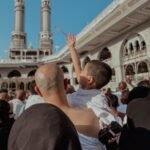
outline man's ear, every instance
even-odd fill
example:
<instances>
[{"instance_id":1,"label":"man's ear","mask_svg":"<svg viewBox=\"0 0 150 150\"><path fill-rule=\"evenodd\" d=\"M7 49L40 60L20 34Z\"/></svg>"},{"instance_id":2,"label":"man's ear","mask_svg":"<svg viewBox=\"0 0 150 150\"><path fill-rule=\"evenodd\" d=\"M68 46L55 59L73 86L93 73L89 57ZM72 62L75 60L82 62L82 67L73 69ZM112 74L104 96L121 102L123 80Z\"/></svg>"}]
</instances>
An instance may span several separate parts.
<instances>
[{"instance_id":1,"label":"man's ear","mask_svg":"<svg viewBox=\"0 0 150 150\"><path fill-rule=\"evenodd\" d=\"M41 91L39 89L37 85L36 84L34 88L38 95L40 95L42 97Z\"/></svg>"}]
</instances>

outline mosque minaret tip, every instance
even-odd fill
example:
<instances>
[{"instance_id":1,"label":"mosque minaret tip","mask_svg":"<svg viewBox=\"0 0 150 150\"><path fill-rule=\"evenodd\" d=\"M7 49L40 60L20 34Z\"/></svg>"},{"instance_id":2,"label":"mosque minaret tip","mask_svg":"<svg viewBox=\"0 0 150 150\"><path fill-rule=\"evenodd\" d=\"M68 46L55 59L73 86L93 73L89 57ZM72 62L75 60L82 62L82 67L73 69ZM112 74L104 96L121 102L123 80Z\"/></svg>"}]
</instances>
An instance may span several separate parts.
<instances>
[{"instance_id":1,"label":"mosque minaret tip","mask_svg":"<svg viewBox=\"0 0 150 150\"><path fill-rule=\"evenodd\" d=\"M50 17L51 13L50 0L41 0L41 25L40 40L40 48L43 49L48 50L51 55L52 53L52 39L51 30L51 26Z\"/></svg>"},{"instance_id":2,"label":"mosque minaret tip","mask_svg":"<svg viewBox=\"0 0 150 150\"><path fill-rule=\"evenodd\" d=\"M24 0L15 0L15 9L14 24L14 31L12 33L12 41L11 48L14 49L21 49L26 48L26 34L24 30L25 18L24 10L25 8Z\"/></svg>"}]
</instances>

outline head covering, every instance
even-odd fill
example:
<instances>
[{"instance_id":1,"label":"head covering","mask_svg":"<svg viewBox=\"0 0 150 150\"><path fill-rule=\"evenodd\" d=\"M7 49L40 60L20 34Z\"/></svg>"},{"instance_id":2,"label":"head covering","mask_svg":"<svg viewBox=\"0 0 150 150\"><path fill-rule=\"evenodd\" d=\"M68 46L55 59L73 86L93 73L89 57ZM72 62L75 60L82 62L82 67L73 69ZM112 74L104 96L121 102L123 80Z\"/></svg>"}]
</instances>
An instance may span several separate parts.
<instances>
[{"instance_id":1,"label":"head covering","mask_svg":"<svg viewBox=\"0 0 150 150\"><path fill-rule=\"evenodd\" d=\"M129 103L127 108L128 126L132 128L144 128L148 130L150 130L150 97L146 97L148 98L139 98L134 100Z\"/></svg>"},{"instance_id":2,"label":"head covering","mask_svg":"<svg viewBox=\"0 0 150 150\"><path fill-rule=\"evenodd\" d=\"M128 117L127 121L127 125L123 127L121 134L119 143L120 149L121 150L146 150L150 148L150 116L149 118L150 112L150 98L140 98L138 99L133 100L128 104L127 111L127 117Z\"/></svg>"},{"instance_id":3,"label":"head covering","mask_svg":"<svg viewBox=\"0 0 150 150\"><path fill-rule=\"evenodd\" d=\"M10 108L8 102L4 101L5 100L0 100L0 150L7 150L8 138L10 130L14 121L13 119L9 119L9 110Z\"/></svg>"},{"instance_id":4,"label":"head covering","mask_svg":"<svg viewBox=\"0 0 150 150\"><path fill-rule=\"evenodd\" d=\"M38 104L31 107L24 112L18 119L15 123L11 131L9 138L8 150L38 150L81 150L81 148L77 133L75 128L71 121L69 119L61 110L54 106L49 104Z\"/></svg>"},{"instance_id":5,"label":"head covering","mask_svg":"<svg viewBox=\"0 0 150 150\"><path fill-rule=\"evenodd\" d=\"M9 102L3 101L5 100L0 100L0 125L9 119L9 113L10 107L8 103Z\"/></svg>"},{"instance_id":6,"label":"head covering","mask_svg":"<svg viewBox=\"0 0 150 150\"><path fill-rule=\"evenodd\" d=\"M128 98L127 104L128 103L133 100L139 98L144 98L150 96L150 88L145 86L141 86L133 88L129 93Z\"/></svg>"}]
</instances>

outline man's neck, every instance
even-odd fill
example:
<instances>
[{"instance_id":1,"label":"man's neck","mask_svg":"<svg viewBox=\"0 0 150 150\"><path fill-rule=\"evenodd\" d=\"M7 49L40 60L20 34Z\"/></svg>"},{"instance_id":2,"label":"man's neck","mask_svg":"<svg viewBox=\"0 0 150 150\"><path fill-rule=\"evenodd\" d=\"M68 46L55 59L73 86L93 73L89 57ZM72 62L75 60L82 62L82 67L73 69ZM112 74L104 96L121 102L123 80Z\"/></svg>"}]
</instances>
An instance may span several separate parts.
<instances>
[{"instance_id":1,"label":"man's neck","mask_svg":"<svg viewBox=\"0 0 150 150\"><path fill-rule=\"evenodd\" d=\"M69 107L69 105L67 101L66 95L64 94L53 93L53 94L50 95L52 96L43 97L47 103L53 104L54 105L60 108L63 107Z\"/></svg>"}]
</instances>

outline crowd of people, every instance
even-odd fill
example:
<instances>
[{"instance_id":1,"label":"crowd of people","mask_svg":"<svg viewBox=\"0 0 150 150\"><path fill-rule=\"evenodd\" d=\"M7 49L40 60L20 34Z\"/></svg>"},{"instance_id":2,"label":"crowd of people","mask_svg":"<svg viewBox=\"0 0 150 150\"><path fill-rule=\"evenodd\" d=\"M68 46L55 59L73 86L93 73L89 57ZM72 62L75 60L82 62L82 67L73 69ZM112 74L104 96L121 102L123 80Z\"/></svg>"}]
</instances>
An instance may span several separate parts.
<instances>
[{"instance_id":1,"label":"crowd of people","mask_svg":"<svg viewBox=\"0 0 150 150\"><path fill-rule=\"evenodd\" d=\"M68 34L68 45L79 85L79 87L76 91L73 86L69 84L67 79L64 79L64 74L60 67L56 64L46 64L39 67L35 73L34 80L30 85L29 91L25 91L21 89L16 89L15 97L12 97L6 89L1 89L0 94L0 150L46 150L44 149L53 150L130 150L148 150L150 147L150 121L149 117L150 111L150 80L143 80L136 85L129 79L120 82L118 86L118 90L112 92L110 88L105 88L111 79L112 75L111 67L105 63L98 60L89 60L82 69L75 45L76 41L75 36Z\"/></svg>"}]
</instances>

